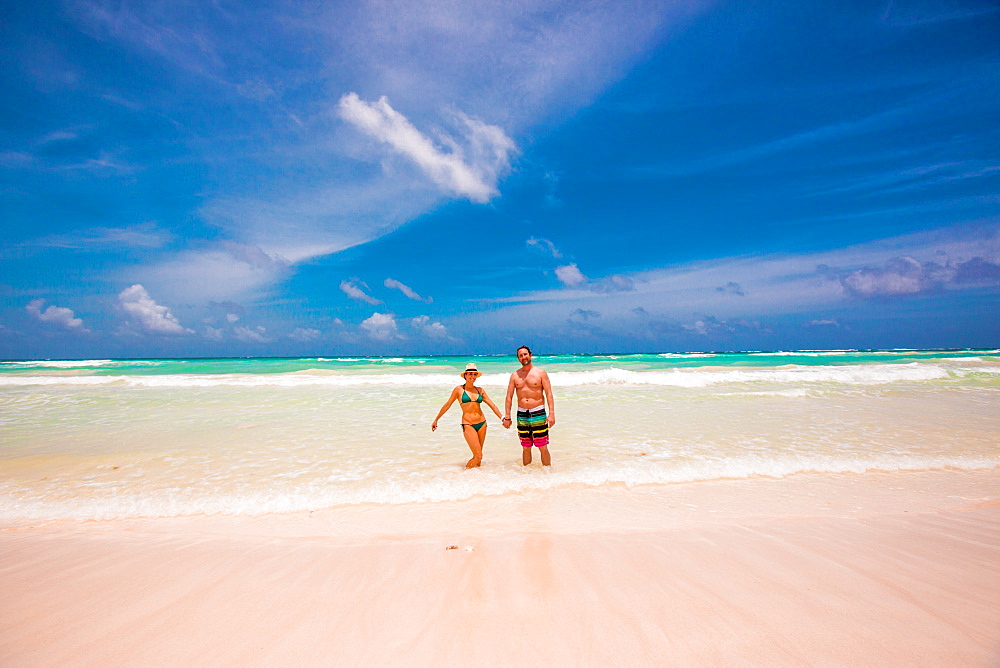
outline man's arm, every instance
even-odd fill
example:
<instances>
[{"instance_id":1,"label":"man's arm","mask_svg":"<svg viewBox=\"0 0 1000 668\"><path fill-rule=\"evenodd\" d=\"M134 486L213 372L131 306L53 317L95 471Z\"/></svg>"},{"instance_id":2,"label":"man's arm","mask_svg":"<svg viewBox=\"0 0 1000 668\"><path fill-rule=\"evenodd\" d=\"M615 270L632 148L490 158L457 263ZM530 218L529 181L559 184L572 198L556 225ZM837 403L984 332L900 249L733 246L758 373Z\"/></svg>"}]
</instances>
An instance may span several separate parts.
<instances>
[{"instance_id":1,"label":"man's arm","mask_svg":"<svg viewBox=\"0 0 1000 668\"><path fill-rule=\"evenodd\" d=\"M548 409L548 415L547 420L549 427L555 426L556 421L554 403L554 399L548 374L543 369L542 374L542 388L547 401Z\"/></svg>"}]
</instances>

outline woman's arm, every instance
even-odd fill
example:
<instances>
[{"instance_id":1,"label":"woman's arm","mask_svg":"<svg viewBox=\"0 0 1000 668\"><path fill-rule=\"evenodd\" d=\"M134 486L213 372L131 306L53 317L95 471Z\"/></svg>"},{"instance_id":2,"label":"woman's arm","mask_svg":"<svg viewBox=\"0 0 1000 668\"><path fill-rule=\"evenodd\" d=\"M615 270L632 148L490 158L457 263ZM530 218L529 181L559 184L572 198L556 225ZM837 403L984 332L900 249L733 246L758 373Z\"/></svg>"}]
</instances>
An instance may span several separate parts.
<instances>
[{"instance_id":1,"label":"woman's arm","mask_svg":"<svg viewBox=\"0 0 1000 668\"><path fill-rule=\"evenodd\" d=\"M485 403L493 410L497 417L502 419L503 416L497 406L483 390L479 388L477 388L482 396Z\"/></svg>"},{"instance_id":2,"label":"woman's arm","mask_svg":"<svg viewBox=\"0 0 1000 668\"><path fill-rule=\"evenodd\" d=\"M509 380L505 398L505 411L502 417L502 423L511 422L510 413L511 411L513 395L515 391L514 374L512 373ZM509 428L510 424L503 424L504 428Z\"/></svg>"},{"instance_id":3,"label":"woman's arm","mask_svg":"<svg viewBox=\"0 0 1000 668\"><path fill-rule=\"evenodd\" d=\"M438 421L449 409L451 405L458 397L458 387L456 387L451 393L449 397L444 404L436 417L432 423L431 427L432 431L436 430Z\"/></svg>"}]
</instances>

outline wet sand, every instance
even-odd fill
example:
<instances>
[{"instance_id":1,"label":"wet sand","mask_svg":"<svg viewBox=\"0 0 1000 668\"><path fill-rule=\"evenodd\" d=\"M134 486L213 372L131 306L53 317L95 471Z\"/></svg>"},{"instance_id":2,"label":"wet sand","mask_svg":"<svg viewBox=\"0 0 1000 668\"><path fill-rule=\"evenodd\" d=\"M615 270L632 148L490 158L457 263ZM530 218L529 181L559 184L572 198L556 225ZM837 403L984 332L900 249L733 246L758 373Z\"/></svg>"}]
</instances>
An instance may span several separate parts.
<instances>
[{"instance_id":1,"label":"wet sand","mask_svg":"<svg viewBox=\"0 0 1000 668\"><path fill-rule=\"evenodd\" d=\"M805 475L658 486L562 489L444 503L351 507L290 515L6 523L0 530L0 666L115 665L766 665L1000 666L1000 469L985 470Z\"/></svg>"}]
</instances>

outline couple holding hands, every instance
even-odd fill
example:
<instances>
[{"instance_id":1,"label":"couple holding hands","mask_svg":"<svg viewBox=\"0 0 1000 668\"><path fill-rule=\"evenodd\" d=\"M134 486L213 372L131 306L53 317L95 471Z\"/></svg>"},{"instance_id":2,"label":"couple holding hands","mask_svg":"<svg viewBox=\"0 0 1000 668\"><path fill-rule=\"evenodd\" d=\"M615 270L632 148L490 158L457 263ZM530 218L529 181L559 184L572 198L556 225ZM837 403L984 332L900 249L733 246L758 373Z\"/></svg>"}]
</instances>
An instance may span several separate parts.
<instances>
[{"instance_id":1,"label":"couple holding hands","mask_svg":"<svg viewBox=\"0 0 1000 668\"><path fill-rule=\"evenodd\" d=\"M532 354L528 346L521 346L516 353L522 367L511 374L505 399L505 411L503 416L495 404L482 389L474 385L475 379L482 375L478 370L475 363L469 363L462 375L465 382L454 389L430 427L436 431L438 421L456 400L463 410L461 428L473 455L467 463L466 468L480 467L487 428L486 420L480 404L486 403L502 421L504 428L510 428L512 421L510 415L513 397L516 392L518 407L516 416L518 432L522 447L522 461L525 466L532 462L531 447L539 447L542 465L549 466L551 461L548 445L548 429L555 424L554 400L548 376L545 371L532 365ZM547 401L549 416L544 408Z\"/></svg>"}]
</instances>

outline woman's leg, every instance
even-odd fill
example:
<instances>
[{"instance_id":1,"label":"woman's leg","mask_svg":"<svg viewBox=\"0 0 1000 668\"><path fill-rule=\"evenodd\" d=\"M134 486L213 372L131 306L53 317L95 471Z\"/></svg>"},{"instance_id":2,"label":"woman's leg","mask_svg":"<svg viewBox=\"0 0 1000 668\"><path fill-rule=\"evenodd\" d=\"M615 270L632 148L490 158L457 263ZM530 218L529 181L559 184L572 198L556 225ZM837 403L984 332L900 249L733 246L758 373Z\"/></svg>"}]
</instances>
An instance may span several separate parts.
<instances>
[{"instance_id":1,"label":"woman's leg","mask_svg":"<svg viewBox=\"0 0 1000 668\"><path fill-rule=\"evenodd\" d=\"M483 443L485 436L485 426L478 432L470 425L463 425L463 434L474 456L466 463L466 469L470 468L479 467L482 461Z\"/></svg>"}]
</instances>

